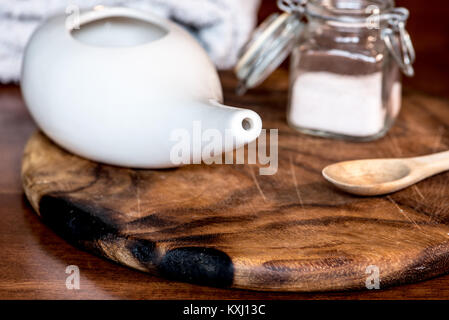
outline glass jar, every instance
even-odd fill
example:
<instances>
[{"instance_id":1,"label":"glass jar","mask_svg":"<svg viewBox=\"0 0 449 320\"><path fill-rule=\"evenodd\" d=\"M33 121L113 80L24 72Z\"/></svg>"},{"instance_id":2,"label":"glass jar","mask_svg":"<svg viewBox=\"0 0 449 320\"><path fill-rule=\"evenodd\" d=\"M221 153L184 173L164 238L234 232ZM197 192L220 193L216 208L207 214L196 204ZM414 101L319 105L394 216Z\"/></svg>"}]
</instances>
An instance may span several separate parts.
<instances>
[{"instance_id":1,"label":"glass jar","mask_svg":"<svg viewBox=\"0 0 449 320\"><path fill-rule=\"evenodd\" d=\"M237 75L241 82L240 91L253 87L263 81L291 51L289 103L287 114L287 120L290 126L304 133L321 136L364 141L376 139L384 135L395 121L401 106L401 80L400 69L408 76L413 75L414 50L404 26L409 12L403 8L395 8L393 0L284 0L277 3L287 13L273 16L257 30L253 39L246 47L236 68Z\"/></svg>"}]
</instances>

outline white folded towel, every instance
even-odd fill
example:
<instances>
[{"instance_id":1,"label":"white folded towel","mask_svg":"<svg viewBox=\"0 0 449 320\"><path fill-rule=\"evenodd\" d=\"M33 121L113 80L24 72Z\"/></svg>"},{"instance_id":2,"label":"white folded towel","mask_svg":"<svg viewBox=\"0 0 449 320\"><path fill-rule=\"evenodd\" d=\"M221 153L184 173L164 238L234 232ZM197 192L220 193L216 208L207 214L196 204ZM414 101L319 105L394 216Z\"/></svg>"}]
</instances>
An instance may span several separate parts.
<instances>
[{"instance_id":1,"label":"white folded towel","mask_svg":"<svg viewBox=\"0 0 449 320\"><path fill-rule=\"evenodd\" d=\"M22 55L26 44L30 36L39 23L47 17L55 14L65 12L67 6L77 5L81 10L91 8L96 5L117 6L123 6L150 11L161 16L171 19L185 26L199 41L203 45L218 68L225 69L232 67L237 60L238 52L247 40L256 23L257 12L260 0L126 0L105 0L101 1L93 0L73 0L69 1L57 0L0 0L0 83L15 82L19 80Z\"/></svg>"}]
</instances>

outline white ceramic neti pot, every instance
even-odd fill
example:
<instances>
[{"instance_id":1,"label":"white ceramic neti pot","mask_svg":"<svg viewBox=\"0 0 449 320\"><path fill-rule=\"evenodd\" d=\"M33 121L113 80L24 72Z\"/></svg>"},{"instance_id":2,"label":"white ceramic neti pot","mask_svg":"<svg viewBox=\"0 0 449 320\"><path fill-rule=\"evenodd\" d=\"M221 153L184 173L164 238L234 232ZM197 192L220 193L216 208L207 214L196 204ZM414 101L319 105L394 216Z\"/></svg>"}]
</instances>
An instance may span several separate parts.
<instances>
[{"instance_id":1,"label":"white ceramic neti pot","mask_svg":"<svg viewBox=\"0 0 449 320\"><path fill-rule=\"evenodd\" d=\"M173 147L180 142L173 138L173 131L182 130L194 136L195 126L200 125L202 132L208 129L214 129L223 134L232 133L234 144L223 144L223 152L230 151L256 139L260 133L262 124L259 116L254 111L222 105L222 89L216 70L206 53L193 37L176 24L148 13L125 8L102 8L79 15L79 30L74 23L66 25L66 16L58 16L48 20L33 35L26 49L22 69L21 87L26 104L39 127L54 141L71 152L96 161L115 165L142 168L161 168L178 166L170 157ZM190 148L190 158L198 158L200 149Z\"/></svg>"}]
</instances>

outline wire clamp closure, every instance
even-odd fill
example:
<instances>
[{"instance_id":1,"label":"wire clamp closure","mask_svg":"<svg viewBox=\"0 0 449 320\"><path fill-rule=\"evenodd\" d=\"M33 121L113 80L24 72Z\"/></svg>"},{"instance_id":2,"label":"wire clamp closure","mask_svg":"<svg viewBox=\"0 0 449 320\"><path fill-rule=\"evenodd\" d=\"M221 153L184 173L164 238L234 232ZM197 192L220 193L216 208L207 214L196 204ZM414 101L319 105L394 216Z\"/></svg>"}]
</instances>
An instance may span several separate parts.
<instances>
[{"instance_id":1,"label":"wire clamp closure","mask_svg":"<svg viewBox=\"0 0 449 320\"><path fill-rule=\"evenodd\" d=\"M391 54L405 75L410 77L414 75L414 69L412 65L416 58L415 52L411 38L405 27L409 14L408 10L404 8L395 8L392 12L387 15L389 27L382 29L381 36Z\"/></svg>"}]
</instances>

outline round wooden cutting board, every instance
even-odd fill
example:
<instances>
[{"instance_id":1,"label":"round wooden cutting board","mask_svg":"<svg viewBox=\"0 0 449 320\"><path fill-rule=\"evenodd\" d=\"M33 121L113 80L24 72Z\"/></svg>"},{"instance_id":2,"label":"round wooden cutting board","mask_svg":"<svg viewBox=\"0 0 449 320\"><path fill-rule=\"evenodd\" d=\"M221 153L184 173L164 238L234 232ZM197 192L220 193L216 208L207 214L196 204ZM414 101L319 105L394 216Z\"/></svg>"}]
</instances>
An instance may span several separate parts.
<instances>
[{"instance_id":1,"label":"round wooden cutting board","mask_svg":"<svg viewBox=\"0 0 449 320\"><path fill-rule=\"evenodd\" d=\"M321 177L322 167L337 161L362 158L416 156L448 149L449 104L445 101L411 92L406 93L403 111L393 130L384 138L371 143L355 143L316 138L297 133L285 124L285 101L273 97L283 94L274 90L259 93L260 97L251 101L264 120L264 128L279 128L279 166L275 175L259 175L259 165L195 165L169 170L133 170L94 163L65 152L39 133L31 137L24 153L22 175L25 192L32 205L44 222L65 239L79 247L130 267L171 279L213 286L282 291L317 291L366 288L379 269L380 287L418 281L449 271L449 173L441 174L390 196L369 198L357 197L336 190ZM248 106L250 102L229 96L227 103Z\"/></svg>"}]
</instances>

